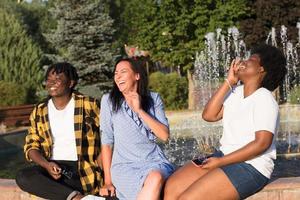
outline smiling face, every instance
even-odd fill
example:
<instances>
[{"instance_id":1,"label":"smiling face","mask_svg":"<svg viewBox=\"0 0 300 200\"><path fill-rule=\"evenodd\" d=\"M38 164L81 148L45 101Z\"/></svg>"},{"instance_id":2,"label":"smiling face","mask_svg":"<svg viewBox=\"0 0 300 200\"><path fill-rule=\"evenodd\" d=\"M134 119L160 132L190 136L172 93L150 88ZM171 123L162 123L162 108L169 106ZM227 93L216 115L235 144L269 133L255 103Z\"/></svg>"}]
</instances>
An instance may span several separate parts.
<instances>
[{"instance_id":1,"label":"smiling face","mask_svg":"<svg viewBox=\"0 0 300 200\"><path fill-rule=\"evenodd\" d=\"M138 81L140 78L139 74L133 71L131 64L127 61L122 61L117 64L114 75L114 80L118 88L121 93L125 94L130 91L137 91Z\"/></svg>"},{"instance_id":2,"label":"smiling face","mask_svg":"<svg viewBox=\"0 0 300 200\"><path fill-rule=\"evenodd\" d=\"M48 94L52 97L60 97L65 95L69 95L71 93L74 82L70 80L66 77L64 73L60 73L58 74L52 70L51 70L47 78L46 83L46 88L48 92Z\"/></svg>"},{"instance_id":3,"label":"smiling face","mask_svg":"<svg viewBox=\"0 0 300 200\"><path fill-rule=\"evenodd\" d=\"M259 55L255 54L254 54L250 56L249 59L242 61L241 62L238 66L239 66L238 73L239 79L244 82L252 78L257 78L261 79L263 78L265 74L264 69L261 65L260 63L260 59Z\"/></svg>"}]
</instances>

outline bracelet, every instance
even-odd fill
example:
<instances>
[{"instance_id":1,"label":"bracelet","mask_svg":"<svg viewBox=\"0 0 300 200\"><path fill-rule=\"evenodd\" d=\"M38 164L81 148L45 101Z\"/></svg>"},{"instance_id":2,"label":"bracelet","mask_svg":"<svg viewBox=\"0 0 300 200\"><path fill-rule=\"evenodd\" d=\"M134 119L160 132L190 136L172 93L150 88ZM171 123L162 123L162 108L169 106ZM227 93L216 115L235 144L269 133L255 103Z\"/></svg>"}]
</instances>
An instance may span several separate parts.
<instances>
[{"instance_id":1,"label":"bracelet","mask_svg":"<svg viewBox=\"0 0 300 200\"><path fill-rule=\"evenodd\" d=\"M232 92L233 92L233 89L228 79L225 79L225 80L229 87Z\"/></svg>"}]
</instances>

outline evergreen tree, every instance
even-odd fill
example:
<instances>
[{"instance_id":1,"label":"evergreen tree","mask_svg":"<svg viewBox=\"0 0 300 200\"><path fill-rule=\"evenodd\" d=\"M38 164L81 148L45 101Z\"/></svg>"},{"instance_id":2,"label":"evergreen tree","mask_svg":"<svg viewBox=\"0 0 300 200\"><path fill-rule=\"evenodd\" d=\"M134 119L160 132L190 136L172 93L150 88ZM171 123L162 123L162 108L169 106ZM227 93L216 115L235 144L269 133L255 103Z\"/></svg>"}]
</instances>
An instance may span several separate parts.
<instances>
[{"instance_id":1,"label":"evergreen tree","mask_svg":"<svg viewBox=\"0 0 300 200\"><path fill-rule=\"evenodd\" d=\"M105 10L105 4L100 0L67 0L63 1L54 1L54 7L51 11L57 20L57 27L53 33L48 35L48 38L58 51L58 57L55 59L68 61L76 67L79 73L80 79L79 86L81 91L90 95L93 96L99 97L110 88L110 84L112 75L112 63L115 54L112 48L112 43L114 31L113 27L113 21Z\"/></svg>"},{"instance_id":2,"label":"evergreen tree","mask_svg":"<svg viewBox=\"0 0 300 200\"><path fill-rule=\"evenodd\" d=\"M39 89L42 85L43 75L41 67L41 51L39 47L33 42L31 38L27 36L26 32L20 24L14 15L10 14L4 9L0 7L0 80L7 82L11 82L20 84L20 87L25 87L29 93L34 94L35 90ZM33 98L28 101L32 102Z\"/></svg>"},{"instance_id":3,"label":"evergreen tree","mask_svg":"<svg viewBox=\"0 0 300 200\"><path fill-rule=\"evenodd\" d=\"M26 32L26 33L33 41L37 45L41 48L42 52L42 57L41 55L42 62L41 60L43 66L52 62L47 58L47 54L55 52L51 46L46 40L43 34L56 27L56 22L51 16L48 10L53 0L44 1L42 0L32 0L29 4L29 2L16 3L18 2L11 0L2 0L0 3L0 8L2 8L8 13L15 16L15 17Z\"/></svg>"},{"instance_id":4,"label":"evergreen tree","mask_svg":"<svg viewBox=\"0 0 300 200\"><path fill-rule=\"evenodd\" d=\"M53 52L50 45L46 40L46 39L43 34L48 32L56 27L56 21L52 18L48 10L49 1L45 2L41 0L33 0L29 3L24 2L16 6L16 11L14 12L20 20L25 29L27 33L41 48L45 54L48 53Z\"/></svg>"}]
</instances>

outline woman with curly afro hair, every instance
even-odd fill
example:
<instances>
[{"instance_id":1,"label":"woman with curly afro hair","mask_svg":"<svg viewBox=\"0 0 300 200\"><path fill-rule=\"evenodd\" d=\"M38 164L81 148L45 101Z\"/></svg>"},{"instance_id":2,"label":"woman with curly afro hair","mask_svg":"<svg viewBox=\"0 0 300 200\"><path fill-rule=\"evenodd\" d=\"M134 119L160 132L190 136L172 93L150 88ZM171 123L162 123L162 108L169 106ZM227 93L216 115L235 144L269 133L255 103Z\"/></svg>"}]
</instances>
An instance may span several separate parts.
<instances>
[{"instance_id":1,"label":"woman with curly afro hair","mask_svg":"<svg viewBox=\"0 0 300 200\"><path fill-rule=\"evenodd\" d=\"M223 125L223 134L220 141L220 149L202 162L198 159L188 163L177 171L168 179L165 189L165 200L184 199L192 200L197 199L221 200L224 199L244 199L260 190L268 183L274 168L274 164L273 160L276 159L276 152L275 139L278 127L279 108L271 92L277 88L283 81L287 71L286 67L286 59L280 50L272 46L266 45L260 45L252 50L251 55L248 59L243 61L239 59L233 60L226 79L206 105L202 114L203 119L210 122L218 121L222 119ZM239 80L243 83L237 86Z\"/></svg>"}]
</instances>

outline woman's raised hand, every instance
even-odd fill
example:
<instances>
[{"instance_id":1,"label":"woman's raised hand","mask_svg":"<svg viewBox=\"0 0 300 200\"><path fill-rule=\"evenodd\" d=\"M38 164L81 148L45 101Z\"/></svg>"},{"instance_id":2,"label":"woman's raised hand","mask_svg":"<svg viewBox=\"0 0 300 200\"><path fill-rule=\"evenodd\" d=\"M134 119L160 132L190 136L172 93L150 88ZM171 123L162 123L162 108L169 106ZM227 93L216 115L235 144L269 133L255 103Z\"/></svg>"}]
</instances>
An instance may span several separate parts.
<instances>
[{"instance_id":1,"label":"woman's raised hand","mask_svg":"<svg viewBox=\"0 0 300 200\"><path fill-rule=\"evenodd\" d=\"M239 65L241 64L242 60L239 58L237 58L233 60L230 67L228 72L227 79L229 82L231 86L236 85L239 79L238 80L238 76L237 73L239 69Z\"/></svg>"},{"instance_id":2,"label":"woman's raised hand","mask_svg":"<svg viewBox=\"0 0 300 200\"><path fill-rule=\"evenodd\" d=\"M132 92L127 92L129 93L124 95L126 101L128 105L134 112L139 113L139 112L141 109L141 99L140 95L136 92L130 91Z\"/></svg>"}]
</instances>

